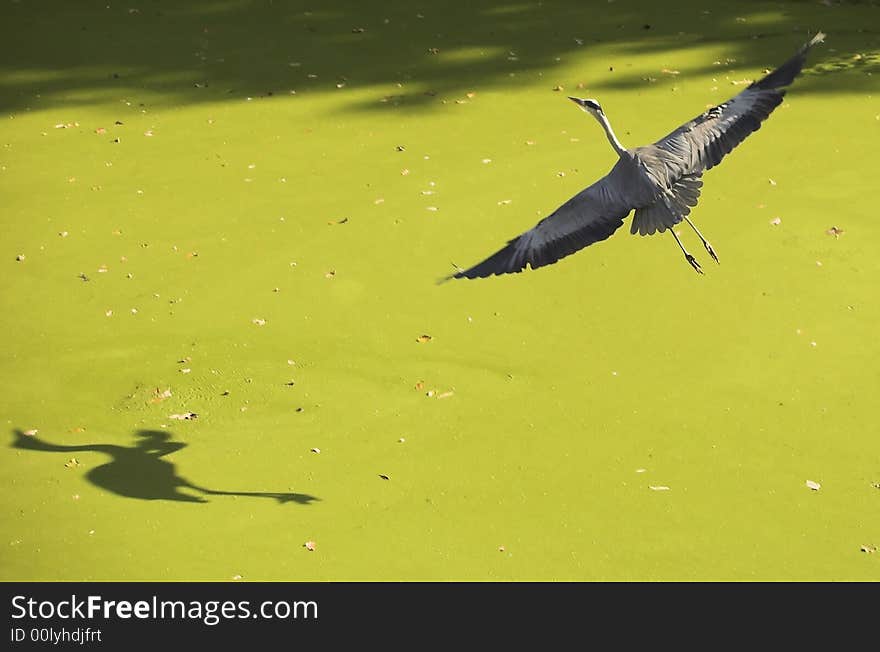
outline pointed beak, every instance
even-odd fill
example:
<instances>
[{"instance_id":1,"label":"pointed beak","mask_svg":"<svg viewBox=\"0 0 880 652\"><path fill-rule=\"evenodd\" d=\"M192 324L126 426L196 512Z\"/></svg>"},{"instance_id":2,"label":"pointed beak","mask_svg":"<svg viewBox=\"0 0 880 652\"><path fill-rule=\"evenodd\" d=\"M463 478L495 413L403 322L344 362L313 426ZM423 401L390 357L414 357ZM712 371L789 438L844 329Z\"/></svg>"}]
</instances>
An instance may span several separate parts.
<instances>
[{"instance_id":1,"label":"pointed beak","mask_svg":"<svg viewBox=\"0 0 880 652\"><path fill-rule=\"evenodd\" d=\"M583 107L584 103L581 99L569 96L568 99L569 99L579 106Z\"/></svg>"}]
</instances>

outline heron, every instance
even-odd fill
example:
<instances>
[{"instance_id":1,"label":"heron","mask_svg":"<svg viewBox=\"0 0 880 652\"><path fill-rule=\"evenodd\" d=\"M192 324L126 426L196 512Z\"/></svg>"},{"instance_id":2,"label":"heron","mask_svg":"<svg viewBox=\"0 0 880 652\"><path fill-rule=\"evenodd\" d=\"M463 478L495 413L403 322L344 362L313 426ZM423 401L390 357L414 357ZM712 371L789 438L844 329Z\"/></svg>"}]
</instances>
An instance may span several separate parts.
<instances>
[{"instance_id":1,"label":"heron","mask_svg":"<svg viewBox=\"0 0 880 652\"><path fill-rule=\"evenodd\" d=\"M704 272L695 257L687 250L673 227L683 221L689 225L714 261L719 262L716 251L688 216L700 197L703 173L715 166L750 134L756 131L782 101L786 89L801 72L810 49L826 37L819 32L786 62L727 101L709 109L652 144L628 149L621 144L599 102L591 98L568 97L571 101L599 122L619 159L608 174L567 201L531 229L509 241L506 246L473 267L462 269L444 279L463 278L472 279L519 272L549 265L592 244L607 239L620 227L629 213L635 210L630 231L644 236L669 230L689 265L700 274Z\"/></svg>"}]
</instances>

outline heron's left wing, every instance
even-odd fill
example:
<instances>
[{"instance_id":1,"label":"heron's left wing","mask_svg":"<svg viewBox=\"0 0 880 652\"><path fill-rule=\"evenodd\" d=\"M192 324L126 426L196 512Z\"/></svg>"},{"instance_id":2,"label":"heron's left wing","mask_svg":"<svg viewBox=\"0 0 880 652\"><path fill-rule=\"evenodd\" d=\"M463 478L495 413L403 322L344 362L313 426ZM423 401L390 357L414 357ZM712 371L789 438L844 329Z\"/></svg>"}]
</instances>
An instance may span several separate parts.
<instances>
[{"instance_id":1,"label":"heron's left wing","mask_svg":"<svg viewBox=\"0 0 880 652\"><path fill-rule=\"evenodd\" d=\"M618 229L633 207L627 204L614 184L614 176L607 175L570 199L530 230L509 241L506 246L485 260L468 269L460 271L448 278L479 278L509 273L519 273L529 265L532 269L551 264L591 244L608 238Z\"/></svg>"},{"instance_id":2,"label":"heron's left wing","mask_svg":"<svg viewBox=\"0 0 880 652\"><path fill-rule=\"evenodd\" d=\"M784 87L788 86L802 70L808 51L815 45L824 40L824 34L820 31L788 61L726 102L712 108L677 129L657 142L656 146L673 154L682 164L681 174L693 174L714 167L749 135L760 128L761 124L782 101L785 92Z\"/></svg>"}]
</instances>

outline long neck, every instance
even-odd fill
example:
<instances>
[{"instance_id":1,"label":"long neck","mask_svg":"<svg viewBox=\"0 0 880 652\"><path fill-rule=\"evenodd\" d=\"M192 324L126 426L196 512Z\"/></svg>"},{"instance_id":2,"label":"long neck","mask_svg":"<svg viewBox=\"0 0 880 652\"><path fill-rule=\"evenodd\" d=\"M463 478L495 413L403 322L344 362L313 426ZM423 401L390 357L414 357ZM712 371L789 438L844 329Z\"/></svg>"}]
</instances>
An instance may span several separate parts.
<instances>
[{"instance_id":1,"label":"long neck","mask_svg":"<svg viewBox=\"0 0 880 652\"><path fill-rule=\"evenodd\" d=\"M626 150L622 145L616 136L607 118L604 113L598 112L594 114L603 128L610 143L620 157L625 154Z\"/></svg>"}]
</instances>

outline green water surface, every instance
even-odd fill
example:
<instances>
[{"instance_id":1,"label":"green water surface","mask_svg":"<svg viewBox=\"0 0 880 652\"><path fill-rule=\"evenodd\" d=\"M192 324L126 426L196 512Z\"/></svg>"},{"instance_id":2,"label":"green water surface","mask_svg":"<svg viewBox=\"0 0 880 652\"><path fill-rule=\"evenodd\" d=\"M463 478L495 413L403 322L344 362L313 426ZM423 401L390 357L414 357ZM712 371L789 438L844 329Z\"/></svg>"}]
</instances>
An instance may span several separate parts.
<instances>
[{"instance_id":1,"label":"green water surface","mask_svg":"<svg viewBox=\"0 0 880 652\"><path fill-rule=\"evenodd\" d=\"M880 8L873 2L654 3L641 1L415 2L148 1L2 2L0 9L0 317L0 420L0 580L880 580L880 441L878 437L880 228L876 213L880 119ZM687 228L680 233L707 272L697 276L669 237L617 235L543 270L479 281L436 284L438 277L479 261L610 169L615 156L597 124L564 96L598 97L626 147L652 142L783 61L820 28L829 35L764 127L708 174L694 219L720 255L716 267Z\"/></svg>"}]
</instances>

